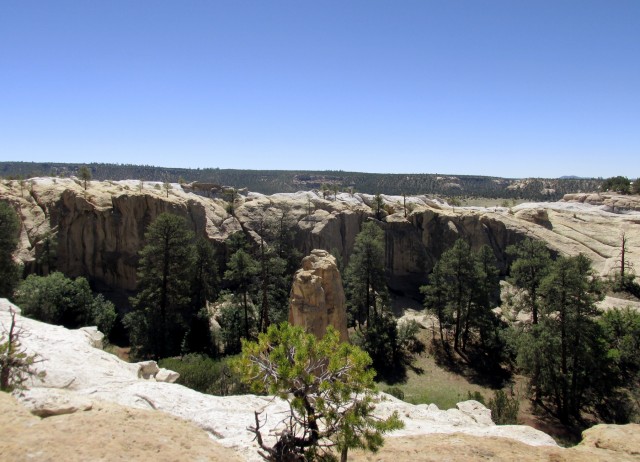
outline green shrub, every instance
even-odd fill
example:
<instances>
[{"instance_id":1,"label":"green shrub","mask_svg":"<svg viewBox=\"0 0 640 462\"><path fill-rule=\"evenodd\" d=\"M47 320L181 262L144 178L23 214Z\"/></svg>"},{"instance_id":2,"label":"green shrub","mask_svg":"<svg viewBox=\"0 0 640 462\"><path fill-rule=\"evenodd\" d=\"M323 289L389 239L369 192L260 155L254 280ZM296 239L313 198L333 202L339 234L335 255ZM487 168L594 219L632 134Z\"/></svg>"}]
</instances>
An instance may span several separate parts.
<instances>
[{"instance_id":1,"label":"green shrub","mask_svg":"<svg viewBox=\"0 0 640 462\"><path fill-rule=\"evenodd\" d=\"M396 386L392 386L385 389L384 392L397 398L401 400L404 400L405 396L404 392L400 388Z\"/></svg>"},{"instance_id":2,"label":"green shrub","mask_svg":"<svg viewBox=\"0 0 640 462\"><path fill-rule=\"evenodd\" d=\"M237 374L230 366L228 359L215 360L205 355L195 354L189 354L181 358L166 358L159 361L159 366L179 373L180 377L176 382L187 387L203 393L221 396L224 396L246 392L246 388L241 383Z\"/></svg>"},{"instance_id":3,"label":"green shrub","mask_svg":"<svg viewBox=\"0 0 640 462\"><path fill-rule=\"evenodd\" d=\"M494 393L494 397L489 402L488 406L491 411L492 419L497 425L514 425L518 423L519 402L516 396L510 396L502 390L498 390Z\"/></svg>"},{"instance_id":4,"label":"green shrub","mask_svg":"<svg viewBox=\"0 0 640 462\"><path fill-rule=\"evenodd\" d=\"M485 399L483 395L478 391L473 392L469 391L467 393L467 399L470 400L474 400L484 405L486 405Z\"/></svg>"},{"instance_id":5,"label":"green shrub","mask_svg":"<svg viewBox=\"0 0 640 462\"><path fill-rule=\"evenodd\" d=\"M22 315L48 323L62 325L68 328L77 328L90 325L97 325L98 329L108 337L116 318L116 312L113 303L106 301L102 295L94 296L86 279L82 277L74 279L67 278L61 272L54 272L47 276L30 275L20 283L15 293L16 304L22 308Z\"/></svg>"}]
</instances>

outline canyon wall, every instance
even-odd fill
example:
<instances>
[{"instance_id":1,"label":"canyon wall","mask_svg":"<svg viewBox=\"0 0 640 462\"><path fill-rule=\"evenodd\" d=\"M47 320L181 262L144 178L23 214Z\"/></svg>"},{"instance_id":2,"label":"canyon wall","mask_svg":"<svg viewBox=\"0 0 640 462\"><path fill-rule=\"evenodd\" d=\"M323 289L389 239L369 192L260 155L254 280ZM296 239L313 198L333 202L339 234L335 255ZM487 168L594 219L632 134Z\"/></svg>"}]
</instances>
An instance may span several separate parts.
<instances>
[{"instance_id":1,"label":"canyon wall","mask_svg":"<svg viewBox=\"0 0 640 462\"><path fill-rule=\"evenodd\" d=\"M182 216L196 234L208 237L224 256L224 240L234 233L242 231L257 244L273 227L285 223L294 229L294 245L305 255L316 249L323 249L341 257L343 266L347 263L357 235L364 221L373 220L385 231L387 272L390 287L394 292L419 297L418 288L442 253L459 237L467 239L474 250L485 244L492 248L502 272L507 266L506 248L527 236L545 240L553 253L571 255L583 253L593 260L596 272L606 275L617 265L620 251L620 235L624 232L627 239L628 259L637 266L640 262L640 230L640 214L625 198L625 213L613 213L610 197L606 204L589 204L587 199L570 197L564 202L519 205L512 208L453 207L423 196L408 197L406 217L402 196L383 196L385 207L380 220L375 220L372 195L341 193L326 199L316 192L303 192L268 196L252 193L238 194L232 210L224 199L203 197L186 191L176 183L167 193L159 183L132 181L108 182L91 182L85 192L80 183L71 179L36 178L22 184L16 181L5 181L0 184L0 200L9 201L18 212L22 223L20 246L17 255L31 272L37 265L37 258L47 234L56 235L58 269L70 276L85 275L95 286L105 289L131 291L135 289L138 252L143 246L145 228L161 213L170 212Z\"/></svg>"}]
</instances>

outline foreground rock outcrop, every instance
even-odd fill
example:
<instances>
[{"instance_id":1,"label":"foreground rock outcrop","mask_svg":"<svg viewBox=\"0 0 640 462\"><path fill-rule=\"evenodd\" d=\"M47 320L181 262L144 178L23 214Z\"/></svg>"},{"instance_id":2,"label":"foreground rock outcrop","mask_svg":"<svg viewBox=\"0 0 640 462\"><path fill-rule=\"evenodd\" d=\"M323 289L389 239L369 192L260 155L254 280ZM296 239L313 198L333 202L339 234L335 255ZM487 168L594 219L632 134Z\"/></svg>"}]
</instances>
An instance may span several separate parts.
<instances>
[{"instance_id":1,"label":"foreground rock outcrop","mask_svg":"<svg viewBox=\"0 0 640 462\"><path fill-rule=\"evenodd\" d=\"M308 256L302 259L302 267L294 274L290 298L289 323L302 327L319 338L323 337L329 324L339 332L341 341L348 341L346 303L341 277L334 257L326 251L316 249Z\"/></svg>"},{"instance_id":2,"label":"foreground rock outcrop","mask_svg":"<svg viewBox=\"0 0 640 462\"><path fill-rule=\"evenodd\" d=\"M70 330L19 317L18 322L24 331L22 342L29 352L39 354L45 361L39 364L47 373L44 380L31 383L31 389L17 394L19 404L10 396L0 393L0 454L3 460L21 461L148 460L226 460L259 460L252 434L246 428L253 423L253 410L264 410L268 425L275 426L287 408L285 403L274 398L249 395L225 397L204 395L179 385L145 378L139 373L142 365L127 363L93 346L91 336L84 330ZM453 460L547 460L551 461L606 460L636 460L640 452L640 426L598 426L585 432L585 442L573 449L562 449L546 434L527 426L495 426L490 419L490 411L475 401L460 402L457 409L441 410L433 405L412 405L384 394L375 412L383 417L397 410L405 424L405 428L387 437L385 447L375 456L354 451L351 460ZM10 303L0 298L0 327L8 326Z\"/></svg>"},{"instance_id":3,"label":"foreground rock outcrop","mask_svg":"<svg viewBox=\"0 0 640 462\"><path fill-rule=\"evenodd\" d=\"M19 317L18 321L25 333L22 342L29 352L38 353L44 361L39 364L46 372L44 380L31 383L30 388L17 396L23 405L50 419L61 422L78 418L90 419L92 415L99 417L107 407L114 404L130 408L153 411L160 416L164 413L186 420L197 426L219 444L233 450L245 460L259 460L253 436L247 429L254 421L254 410L263 410L267 420L266 426L275 427L288 407L284 401L268 397L250 395L222 397L201 394L180 385L143 378L139 375L140 365L125 363L115 356L93 347L89 336L83 330L70 330ZM458 409L440 410L434 405L412 405L383 394L384 400L377 407L376 414L386 416L397 410L406 426L390 437L401 437L415 435L460 433L478 437L494 437L512 439L531 446L557 446L548 435L527 426L495 426L488 417L488 410L478 403L473 402L459 403ZM98 432L85 431L76 435L78 461L92 436L99 437ZM172 444L170 435L159 431L148 435L156 440L155 446L161 453L164 446ZM8 325L10 303L0 298L0 326ZM50 460L46 445L35 456L25 447L25 454L30 454L31 460ZM0 425L13 425L10 417L0 413ZM46 432L48 423L36 426ZM69 444L67 451L74 452L75 444ZM83 428L93 428L86 421ZM6 439L1 444L15 444ZM115 412L120 416L128 410ZM44 414L40 411L46 407L48 411Z\"/></svg>"},{"instance_id":4,"label":"foreground rock outcrop","mask_svg":"<svg viewBox=\"0 0 640 462\"><path fill-rule=\"evenodd\" d=\"M243 460L239 454L216 443L201 429L186 421L165 413L130 408L107 402L95 400L92 409L43 419L31 414L24 406L11 395L0 392L0 458L5 461L24 462L64 461L69 462L104 461L143 461L170 462L185 460L202 462L207 461L239 462Z\"/></svg>"},{"instance_id":5,"label":"foreground rock outcrop","mask_svg":"<svg viewBox=\"0 0 640 462\"><path fill-rule=\"evenodd\" d=\"M433 434L388 438L383 448L376 454L369 454L359 451L353 451L350 455L350 461L395 462L401 461L424 462L458 461L471 462L491 461L496 462L617 462L628 462L637 461L640 457L639 439L640 425L630 424L625 426L609 425L598 425L583 432L583 441L575 447L565 448L546 446L533 447L511 439L491 437L477 437L459 433L451 434Z\"/></svg>"}]
</instances>

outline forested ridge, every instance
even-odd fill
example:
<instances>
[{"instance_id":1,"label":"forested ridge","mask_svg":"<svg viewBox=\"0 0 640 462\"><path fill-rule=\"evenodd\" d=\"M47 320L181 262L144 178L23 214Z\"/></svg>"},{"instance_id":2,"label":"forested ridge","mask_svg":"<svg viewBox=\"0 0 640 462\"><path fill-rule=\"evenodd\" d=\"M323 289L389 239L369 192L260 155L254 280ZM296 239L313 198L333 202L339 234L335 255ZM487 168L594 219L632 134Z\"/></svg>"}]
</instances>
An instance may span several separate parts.
<instances>
[{"instance_id":1,"label":"forested ridge","mask_svg":"<svg viewBox=\"0 0 640 462\"><path fill-rule=\"evenodd\" d=\"M434 173L406 174L388 174L335 171L307 171L251 170L207 168L201 169L169 168L144 165L96 163L85 164L20 162L0 162L0 175L6 178L27 178L35 176L62 176L77 175L81 167L85 166L89 168L92 178L98 180L113 180L138 179L146 181L193 182L213 183L268 194L315 189L326 187L372 194L433 194L454 197L476 196L490 198L524 199L538 201L558 200L568 193L597 191L603 183L603 179L571 178L547 179L534 178L524 179L511 179L483 176L455 175Z\"/></svg>"}]
</instances>

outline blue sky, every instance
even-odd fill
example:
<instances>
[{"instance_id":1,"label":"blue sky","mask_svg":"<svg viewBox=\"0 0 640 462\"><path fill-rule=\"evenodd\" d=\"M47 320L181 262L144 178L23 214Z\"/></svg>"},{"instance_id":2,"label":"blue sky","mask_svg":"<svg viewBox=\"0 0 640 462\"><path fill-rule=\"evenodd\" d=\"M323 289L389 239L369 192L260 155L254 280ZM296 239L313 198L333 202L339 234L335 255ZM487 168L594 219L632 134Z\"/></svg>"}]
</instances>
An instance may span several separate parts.
<instances>
[{"instance_id":1,"label":"blue sky","mask_svg":"<svg viewBox=\"0 0 640 462\"><path fill-rule=\"evenodd\" d=\"M336 170L399 173L439 173L529 177L638 175L640 167L640 0L567 0L317 1L219 0L195 1L91 0L63 1L0 0L0 160L134 163L173 167Z\"/></svg>"}]
</instances>

